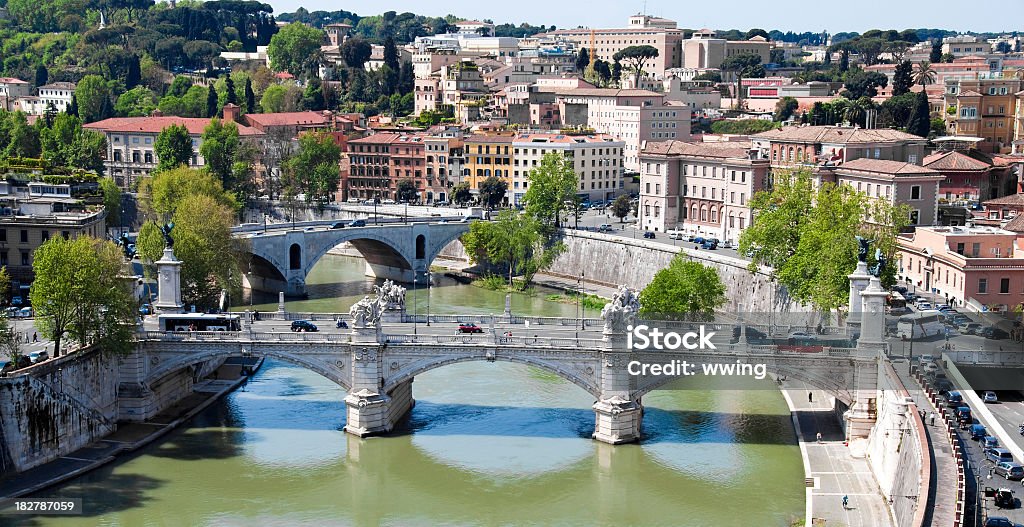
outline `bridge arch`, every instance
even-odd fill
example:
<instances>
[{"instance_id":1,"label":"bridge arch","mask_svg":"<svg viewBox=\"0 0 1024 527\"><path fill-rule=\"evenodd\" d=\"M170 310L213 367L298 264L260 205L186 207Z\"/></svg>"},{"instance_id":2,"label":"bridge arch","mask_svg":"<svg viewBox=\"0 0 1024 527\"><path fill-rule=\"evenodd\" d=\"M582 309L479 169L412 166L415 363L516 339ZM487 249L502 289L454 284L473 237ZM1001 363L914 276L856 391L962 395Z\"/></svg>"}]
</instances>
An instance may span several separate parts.
<instances>
[{"instance_id":1,"label":"bridge arch","mask_svg":"<svg viewBox=\"0 0 1024 527\"><path fill-rule=\"evenodd\" d=\"M388 393L399 385L424 373L447 365L466 362L481 361L500 361L527 365L536 367L555 374L561 378L569 381L591 394L595 399L599 399L601 395L598 374L599 361L595 359L590 367L594 373L588 375L586 371L577 371L570 369L559 363L531 357L515 356L489 356L484 352L469 355L451 356L441 356L413 362L401 367L395 372L384 380L383 392Z\"/></svg>"},{"instance_id":2,"label":"bridge arch","mask_svg":"<svg viewBox=\"0 0 1024 527\"><path fill-rule=\"evenodd\" d=\"M341 365L329 363L315 356L306 356L285 352L274 348L262 349L257 348L251 353L254 355L275 358L297 366L303 367L324 377L338 385L347 392L352 387L345 373L347 365L343 360ZM241 348L225 349L214 345L194 352L175 354L180 355L168 360L162 360L152 367L147 376L148 382L151 384L167 376L197 363L240 355Z\"/></svg>"}]
</instances>

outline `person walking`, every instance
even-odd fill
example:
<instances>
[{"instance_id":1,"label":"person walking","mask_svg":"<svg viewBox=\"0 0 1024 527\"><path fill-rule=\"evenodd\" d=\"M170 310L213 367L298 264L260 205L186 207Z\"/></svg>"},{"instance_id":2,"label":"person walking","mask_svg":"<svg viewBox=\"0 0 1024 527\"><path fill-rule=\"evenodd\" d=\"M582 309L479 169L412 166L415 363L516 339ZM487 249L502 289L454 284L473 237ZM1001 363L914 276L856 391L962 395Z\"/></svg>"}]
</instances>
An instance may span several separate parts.
<instances>
[{"instance_id":1,"label":"person walking","mask_svg":"<svg viewBox=\"0 0 1024 527\"><path fill-rule=\"evenodd\" d=\"M820 444L821 442L822 444L822 434L819 432L817 432L816 437L816 442Z\"/></svg>"},{"instance_id":2,"label":"person walking","mask_svg":"<svg viewBox=\"0 0 1024 527\"><path fill-rule=\"evenodd\" d=\"M848 496L846 495L844 495L842 499L842 505L844 510L848 509Z\"/></svg>"},{"instance_id":3,"label":"person walking","mask_svg":"<svg viewBox=\"0 0 1024 527\"><path fill-rule=\"evenodd\" d=\"M32 338L34 343L36 343L39 341L38 337L37 332L33 332L33 334Z\"/></svg>"},{"instance_id":4,"label":"person walking","mask_svg":"<svg viewBox=\"0 0 1024 527\"><path fill-rule=\"evenodd\" d=\"M813 403L813 392L809 391L808 394L808 401L809 403Z\"/></svg>"}]
</instances>

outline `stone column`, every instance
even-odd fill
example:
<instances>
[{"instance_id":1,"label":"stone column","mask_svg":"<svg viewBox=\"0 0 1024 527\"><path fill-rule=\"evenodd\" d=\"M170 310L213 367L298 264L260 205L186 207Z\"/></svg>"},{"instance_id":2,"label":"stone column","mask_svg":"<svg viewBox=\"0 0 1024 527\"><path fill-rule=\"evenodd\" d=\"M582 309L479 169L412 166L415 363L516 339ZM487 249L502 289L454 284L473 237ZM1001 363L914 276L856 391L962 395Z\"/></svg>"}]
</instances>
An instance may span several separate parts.
<instances>
[{"instance_id":1,"label":"stone column","mask_svg":"<svg viewBox=\"0 0 1024 527\"><path fill-rule=\"evenodd\" d=\"M635 378L629 375L627 367L631 355L624 347L617 350L613 350L602 353L601 386L601 396L593 406L595 413L595 430L592 437L599 441L612 444L620 444L639 440L643 410L642 406L634 397Z\"/></svg>"},{"instance_id":2,"label":"stone column","mask_svg":"<svg viewBox=\"0 0 1024 527\"><path fill-rule=\"evenodd\" d=\"M180 275L182 262L176 258L171 247L165 247L162 258L155 262L158 273L158 298L153 308L157 314L163 314L184 313L184 307L181 300L180 281Z\"/></svg>"},{"instance_id":3,"label":"stone column","mask_svg":"<svg viewBox=\"0 0 1024 527\"><path fill-rule=\"evenodd\" d=\"M884 339L884 302L888 294L882 287L878 277L870 277L868 286L859 293L862 301L860 332L856 354L861 358L874 359L869 362L861 360L854 364L854 378L855 398L854 403L846 414L848 439L867 438L877 419L877 412L879 369L882 359L887 348L887 344Z\"/></svg>"},{"instance_id":4,"label":"stone column","mask_svg":"<svg viewBox=\"0 0 1024 527\"><path fill-rule=\"evenodd\" d=\"M278 312L282 314L286 312L285 303L285 293L283 292L279 292L278 303Z\"/></svg>"},{"instance_id":5,"label":"stone column","mask_svg":"<svg viewBox=\"0 0 1024 527\"><path fill-rule=\"evenodd\" d=\"M858 261L857 266L854 272L848 276L850 283L849 296L848 300L849 310L847 321L848 326L856 326L860 324L862 307L861 297L861 293L867 286L872 277L867 271L867 263Z\"/></svg>"},{"instance_id":6,"label":"stone column","mask_svg":"<svg viewBox=\"0 0 1024 527\"><path fill-rule=\"evenodd\" d=\"M857 348L883 349L887 347L884 334L885 324L884 316L885 312L884 304L888 294L882 287L880 281L877 277L871 277L868 286L859 293L862 303L860 328L861 332Z\"/></svg>"}]
</instances>

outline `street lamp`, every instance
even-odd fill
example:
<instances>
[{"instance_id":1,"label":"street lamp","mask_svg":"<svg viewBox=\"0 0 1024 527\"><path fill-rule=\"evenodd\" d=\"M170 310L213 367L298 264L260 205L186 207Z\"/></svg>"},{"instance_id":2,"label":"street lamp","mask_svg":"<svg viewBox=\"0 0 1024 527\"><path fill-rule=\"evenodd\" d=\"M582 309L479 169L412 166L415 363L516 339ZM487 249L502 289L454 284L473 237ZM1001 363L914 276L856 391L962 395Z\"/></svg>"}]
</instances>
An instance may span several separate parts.
<instances>
[{"instance_id":1,"label":"street lamp","mask_svg":"<svg viewBox=\"0 0 1024 527\"><path fill-rule=\"evenodd\" d=\"M580 278L580 285L582 289L582 294L579 301L580 302L581 316L580 322L581 324L581 329L585 329L585 302L584 302L586 293L585 284L585 272L581 271Z\"/></svg>"},{"instance_id":2,"label":"street lamp","mask_svg":"<svg viewBox=\"0 0 1024 527\"><path fill-rule=\"evenodd\" d=\"M431 273L428 268L428 270L426 274L428 290L427 293L427 303L426 320L426 324L429 328L430 324L430 292L432 284Z\"/></svg>"},{"instance_id":3,"label":"street lamp","mask_svg":"<svg viewBox=\"0 0 1024 527\"><path fill-rule=\"evenodd\" d=\"M417 285L418 281L417 272L414 268L413 289L413 302L414 314L413 318L414 322L414 335L418 335L417 316L417 307L416 303L417 295Z\"/></svg>"}]
</instances>

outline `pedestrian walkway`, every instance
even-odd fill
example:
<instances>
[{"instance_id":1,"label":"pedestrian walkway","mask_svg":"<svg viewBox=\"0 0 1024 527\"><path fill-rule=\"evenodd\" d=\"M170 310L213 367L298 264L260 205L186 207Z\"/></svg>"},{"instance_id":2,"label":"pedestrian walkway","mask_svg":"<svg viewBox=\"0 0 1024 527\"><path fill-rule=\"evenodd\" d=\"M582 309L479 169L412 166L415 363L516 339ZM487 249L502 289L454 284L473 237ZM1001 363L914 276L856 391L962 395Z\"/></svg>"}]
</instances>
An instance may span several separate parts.
<instances>
[{"instance_id":1,"label":"pedestrian walkway","mask_svg":"<svg viewBox=\"0 0 1024 527\"><path fill-rule=\"evenodd\" d=\"M783 391L794 417L808 484L808 514L813 521L807 525L862 527L883 527L893 525L886 503L871 472L863 452L867 441L859 441L849 446L844 443L844 433L826 392L812 389L804 383L790 380L783 383ZM848 507L843 506L843 496L849 497ZM807 397L812 393L812 401ZM816 439L820 432L821 440Z\"/></svg>"},{"instance_id":2,"label":"pedestrian walkway","mask_svg":"<svg viewBox=\"0 0 1024 527\"><path fill-rule=\"evenodd\" d=\"M958 519L956 504L958 496L958 466L954 451L941 416L927 395L910 373L910 361L894 361L892 365L897 374L918 408L927 412L924 422L930 450L933 470L933 476L926 508L925 525L946 526L956 524Z\"/></svg>"}]
</instances>

